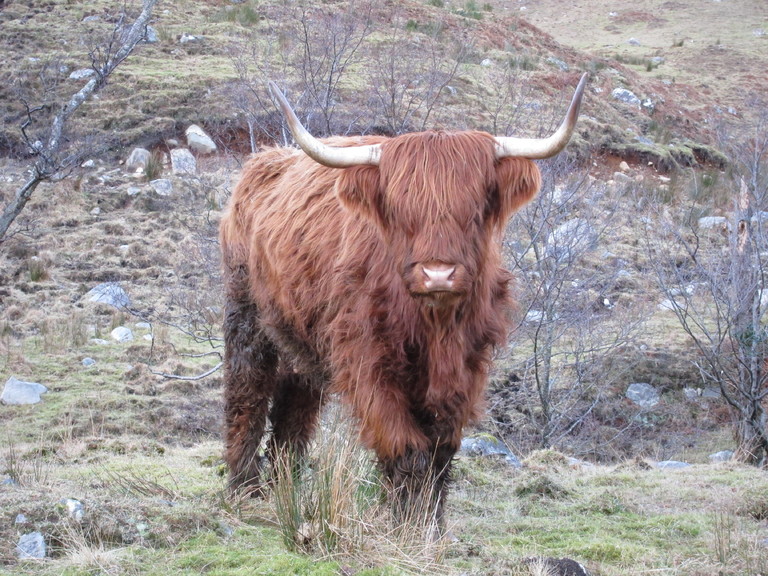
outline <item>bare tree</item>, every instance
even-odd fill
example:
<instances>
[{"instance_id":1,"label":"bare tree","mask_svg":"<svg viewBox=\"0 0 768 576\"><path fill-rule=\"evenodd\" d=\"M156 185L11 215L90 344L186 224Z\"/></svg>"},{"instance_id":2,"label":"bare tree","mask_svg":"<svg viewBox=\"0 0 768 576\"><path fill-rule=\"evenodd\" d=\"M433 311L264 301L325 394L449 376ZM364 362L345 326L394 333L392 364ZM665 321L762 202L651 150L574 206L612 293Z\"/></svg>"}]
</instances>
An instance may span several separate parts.
<instances>
[{"instance_id":1,"label":"bare tree","mask_svg":"<svg viewBox=\"0 0 768 576\"><path fill-rule=\"evenodd\" d=\"M248 126L251 150L257 151L259 139L290 144L291 137L282 117L275 114L276 109L267 88L268 81L276 82L296 105L298 117L317 135L328 135L345 131L337 121L339 87L348 70L358 62L361 56L360 48L371 31L370 14L373 4L367 0L351 1L344 12L325 6L305 2L271 6L267 13L267 26L243 41L232 45L230 52L239 79L232 88L231 97L244 116Z\"/></svg>"},{"instance_id":2,"label":"bare tree","mask_svg":"<svg viewBox=\"0 0 768 576\"><path fill-rule=\"evenodd\" d=\"M513 59L502 62L484 62L479 74L478 85L485 88L486 92L481 98L490 120L489 132L496 135L511 135L518 126L534 125L528 120L537 113L537 105L532 99L533 89L531 83L527 81L523 69L518 60Z\"/></svg>"},{"instance_id":3,"label":"bare tree","mask_svg":"<svg viewBox=\"0 0 768 576\"><path fill-rule=\"evenodd\" d=\"M567 177L573 168L565 158L544 166L542 189L537 198L514 219L506 235L512 242L507 248L523 292L521 296L524 318L516 334L516 340L521 343L512 366L513 370L532 391L533 405L526 407L530 425L537 433L539 446L554 447L584 422L598 405L605 393L623 374L599 371L605 359L629 342L639 327L643 316L622 300L617 285L623 273L617 255L602 254L610 230L615 203L603 187L592 184L584 172Z\"/></svg>"},{"instance_id":4,"label":"bare tree","mask_svg":"<svg viewBox=\"0 0 768 576\"><path fill-rule=\"evenodd\" d=\"M65 102L60 104L52 119L50 127L42 138L33 138L30 133L46 107L23 101L25 112L20 129L29 153L35 159L30 168L31 176L15 193L0 215L0 242L4 239L11 225L23 209L40 183L63 179L82 159L82 149L77 142L69 142L64 138L66 125L78 109L105 86L112 73L132 52L138 43L146 37L146 31L156 0L144 0L142 10L133 22L126 22L127 17L125 13L119 18L108 40L92 49L89 53L94 74L86 84Z\"/></svg>"},{"instance_id":5,"label":"bare tree","mask_svg":"<svg viewBox=\"0 0 768 576\"><path fill-rule=\"evenodd\" d=\"M385 39L373 47L371 62L368 73L368 82L377 110L377 116L389 133L399 134L413 130L424 130L428 125L432 113L456 76L468 49L467 44L458 44L455 54L448 56L443 54L442 42L437 41L441 26L435 27L430 35L408 30L404 21L395 14L392 19L394 24L387 30Z\"/></svg>"},{"instance_id":6,"label":"bare tree","mask_svg":"<svg viewBox=\"0 0 768 576\"><path fill-rule=\"evenodd\" d=\"M700 355L698 366L705 379L718 385L721 393L735 414L736 459L760 466L768 466L768 428L766 410L768 391L768 332L764 326L768 297L765 256L768 245L766 209L768 198L768 173L762 168L768 156L768 114L764 114L751 129L751 136L730 140L730 155L734 164L733 211L728 217L714 222L719 225L714 231L704 228L705 222L692 217L700 207L692 205L682 227L668 215L660 219L664 226L648 233L649 247L661 288L666 297L666 304L673 312ZM697 187L703 185L694 178Z\"/></svg>"},{"instance_id":7,"label":"bare tree","mask_svg":"<svg viewBox=\"0 0 768 576\"><path fill-rule=\"evenodd\" d=\"M271 28L268 34L255 34L232 44L229 51L233 65L238 76L238 80L230 86L229 96L244 118L248 129L251 154L258 150L259 139L289 144L289 132L284 129L282 117L278 114L267 90L268 81L273 81L283 84L287 83L290 72L293 68L289 53L280 46L279 33L275 28Z\"/></svg>"}]
</instances>

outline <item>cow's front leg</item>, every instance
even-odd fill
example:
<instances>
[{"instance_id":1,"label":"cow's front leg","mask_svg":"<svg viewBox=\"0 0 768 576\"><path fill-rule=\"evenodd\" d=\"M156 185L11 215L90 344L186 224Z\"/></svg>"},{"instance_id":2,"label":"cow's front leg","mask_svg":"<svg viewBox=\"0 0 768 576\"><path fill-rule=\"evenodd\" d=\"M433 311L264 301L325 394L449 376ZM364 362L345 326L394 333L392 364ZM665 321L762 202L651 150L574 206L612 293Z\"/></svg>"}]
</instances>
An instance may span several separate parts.
<instances>
[{"instance_id":1,"label":"cow's front leg","mask_svg":"<svg viewBox=\"0 0 768 576\"><path fill-rule=\"evenodd\" d=\"M426 450L417 450L409 449L401 455L380 460L382 470L390 495L393 512L398 523L420 526L430 531L435 527L440 534L444 528L444 505L450 483L452 462L457 448L447 444L437 444Z\"/></svg>"}]
</instances>

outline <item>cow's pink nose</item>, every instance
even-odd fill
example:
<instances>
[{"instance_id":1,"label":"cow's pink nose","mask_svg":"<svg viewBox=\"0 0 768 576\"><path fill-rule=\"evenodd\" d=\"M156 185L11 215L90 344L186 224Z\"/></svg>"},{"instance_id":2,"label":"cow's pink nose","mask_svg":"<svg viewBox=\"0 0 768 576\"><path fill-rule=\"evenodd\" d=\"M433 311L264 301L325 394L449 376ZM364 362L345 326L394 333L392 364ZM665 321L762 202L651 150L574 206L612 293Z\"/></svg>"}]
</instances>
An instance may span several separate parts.
<instances>
[{"instance_id":1,"label":"cow's pink nose","mask_svg":"<svg viewBox=\"0 0 768 576\"><path fill-rule=\"evenodd\" d=\"M435 263L428 266L422 266L422 270L424 275L424 288L428 291L450 291L453 289L456 267L451 265Z\"/></svg>"}]
</instances>

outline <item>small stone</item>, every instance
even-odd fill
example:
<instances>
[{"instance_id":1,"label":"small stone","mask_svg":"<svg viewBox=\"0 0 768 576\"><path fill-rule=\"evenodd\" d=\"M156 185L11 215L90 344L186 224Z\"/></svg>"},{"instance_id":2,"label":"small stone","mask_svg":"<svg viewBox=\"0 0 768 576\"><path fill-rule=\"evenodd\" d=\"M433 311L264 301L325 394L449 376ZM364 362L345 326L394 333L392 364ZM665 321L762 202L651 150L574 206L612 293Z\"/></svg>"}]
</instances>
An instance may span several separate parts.
<instances>
[{"instance_id":1,"label":"small stone","mask_svg":"<svg viewBox=\"0 0 768 576\"><path fill-rule=\"evenodd\" d=\"M92 366L96 364L95 360L89 357L87 357L82 360L82 364L84 367L88 367Z\"/></svg>"},{"instance_id":2,"label":"small stone","mask_svg":"<svg viewBox=\"0 0 768 576\"><path fill-rule=\"evenodd\" d=\"M151 154L148 150L138 147L133 149L126 162L126 168L130 170L143 169L150 163Z\"/></svg>"},{"instance_id":3,"label":"small stone","mask_svg":"<svg viewBox=\"0 0 768 576\"><path fill-rule=\"evenodd\" d=\"M16 546L16 551L17 555L20 560L29 559L41 559L46 557L46 544L43 535L39 532L32 532L21 536Z\"/></svg>"},{"instance_id":4,"label":"small stone","mask_svg":"<svg viewBox=\"0 0 768 576\"><path fill-rule=\"evenodd\" d=\"M155 193L161 196L168 196L172 193L173 189L172 182L167 179L157 179L151 181L149 183Z\"/></svg>"},{"instance_id":5,"label":"small stone","mask_svg":"<svg viewBox=\"0 0 768 576\"><path fill-rule=\"evenodd\" d=\"M84 507L82 503L78 500L71 498L66 498L59 501L59 504L66 508L68 516L78 522L81 522L84 516Z\"/></svg>"},{"instance_id":6,"label":"small stone","mask_svg":"<svg viewBox=\"0 0 768 576\"><path fill-rule=\"evenodd\" d=\"M27 517L22 513L18 513L14 521L14 524L17 525L26 524L28 521Z\"/></svg>"},{"instance_id":7,"label":"small stone","mask_svg":"<svg viewBox=\"0 0 768 576\"><path fill-rule=\"evenodd\" d=\"M725 462L729 461L733 458L734 452L731 450L723 450L710 455L708 456L709 460L714 463L721 462Z\"/></svg>"},{"instance_id":8,"label":"small stone","mask_svg":"<svg viewBox=\"0 0 768 576\"><path fill-rule=\"evenodd\" d=\"M612 91L612 97L623 102L633 105L639 108L641 105L641 100L633 93L631 91L624 88L617 88Z\"/></svg>"},{"instance_id":9,"label":"small stone","mask_svg":"<svg viewBox=\"0 0 768 576\"><path fill-rule=\"evenodd\" d=\"M129 328L123 326L119 326L112 330L110 334L113 339L119 342L125 342L133 340L133 334Z\"/></svg>"},{"instance_id":10,"label":"small stone","mask_svg":"<svg viewBox=\"0 0 768 576\"><path fill-rule=\"evenodd\" d=\"M664 461L656 462L655 467L662 469L676 469L687 468L691 464L683 462L670 460L672 461Z\"/></svg>"},{"instance_id":11,"label":"small stone","mask_svg":"<svg viewBox=\"0 0 768 576\"><path fill-rule=\"evenodd\" d=\"M630 170L630 168L627 162L625 161L621 161L619 168L622 172L626 172Z\"/></svg>"},{"instance_id":12,"label":"small stone","mask_svg":"<svg viewBox=\"0 0 768 576\"><path fill-rule=\"evenodd\" d=\"M69 75L69 79L74 80L80 80L91 77L95 75L95 71L92 69L80 69L74 71Z\"/></svg>"}]
</instances>

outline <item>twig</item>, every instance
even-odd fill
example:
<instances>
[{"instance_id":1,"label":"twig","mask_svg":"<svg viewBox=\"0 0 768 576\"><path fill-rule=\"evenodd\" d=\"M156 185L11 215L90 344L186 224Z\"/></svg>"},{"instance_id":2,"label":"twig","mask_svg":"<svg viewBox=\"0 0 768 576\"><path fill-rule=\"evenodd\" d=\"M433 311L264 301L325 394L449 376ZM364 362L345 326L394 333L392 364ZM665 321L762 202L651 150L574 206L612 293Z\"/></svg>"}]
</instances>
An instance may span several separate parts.
<instances>
[{"instance_id":1,"label":"twig","mask_svg":"<svg viewBox=\"0 0 768 576\"><path fill-rule=\"evenodd\" d=\"M169 374L149 369L152 374L160 376L167 379L171 379L187 381L195 381L200 380L216 372L223 366L223 362L221 362L208 371L204 373L194 376L182 376L174 374Z\"/></svg>"}]
</instances>

